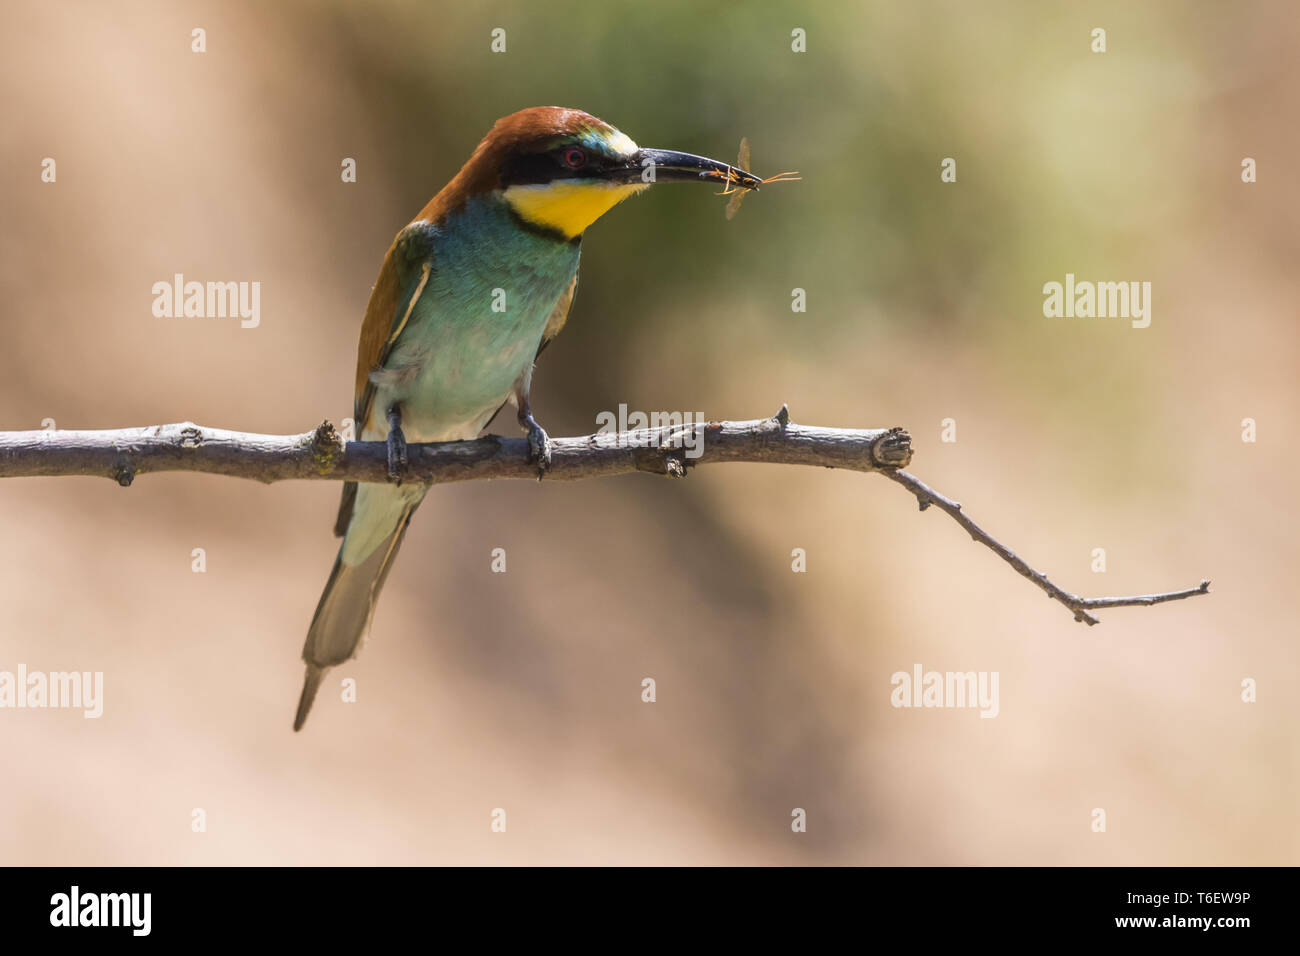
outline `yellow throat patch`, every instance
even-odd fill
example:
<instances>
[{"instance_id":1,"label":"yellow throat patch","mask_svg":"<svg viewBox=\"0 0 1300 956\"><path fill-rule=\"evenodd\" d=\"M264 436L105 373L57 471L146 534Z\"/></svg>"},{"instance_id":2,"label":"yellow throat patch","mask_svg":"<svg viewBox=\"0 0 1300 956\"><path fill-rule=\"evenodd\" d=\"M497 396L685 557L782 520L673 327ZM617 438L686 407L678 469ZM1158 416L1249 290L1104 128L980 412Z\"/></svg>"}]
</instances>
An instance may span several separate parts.
<instances>
[{"instance_id":1,"label":"yellow throat patch","mask_svg":"<svg viewBox=\"0 0 1300 956\"><path fill-rule=\"evenodd\" d=\"M586 228L621 201L649 187L646 183L612 185L601 183L585 183L573 181L558 181L546 184L511 186L504 191L504 197L520 217L531 223L559 231L571 239L581 235Z\"/></svg>"}]
</instances>

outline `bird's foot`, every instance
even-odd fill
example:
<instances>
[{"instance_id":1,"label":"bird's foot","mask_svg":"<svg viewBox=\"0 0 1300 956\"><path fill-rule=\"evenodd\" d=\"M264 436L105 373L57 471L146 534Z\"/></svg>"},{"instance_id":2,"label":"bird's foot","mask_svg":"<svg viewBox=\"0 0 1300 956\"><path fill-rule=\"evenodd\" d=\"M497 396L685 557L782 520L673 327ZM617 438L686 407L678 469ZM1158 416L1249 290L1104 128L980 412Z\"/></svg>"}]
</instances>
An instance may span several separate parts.
<instances>
[{"instance_id":1,"label":"bird's foot","mask_svg":"<svg viewBox=\"0 0 1300 956\"><path fill-rule=\"evenodd\" d=\"M539 481L551 465L551 440L542 426L532 417L531 412L521 412L519 419L521 426L526 429L529 446L529 460L536 462L538 469L538 475Z\"/></svg>"},{"instance_id":2,"label":"bird's foot","mask_svg":"<svg viewBox=\"0 0 1300 956\"><path fill-rule=\"evenodd\" d=\"M386 444L387 450L387 474L388 480L398 485L402 483L408 465L407 444L400 425L401 418L399 409L395 406L389 410L387 417L389 426Z\"/></svg>"}]
</instances>

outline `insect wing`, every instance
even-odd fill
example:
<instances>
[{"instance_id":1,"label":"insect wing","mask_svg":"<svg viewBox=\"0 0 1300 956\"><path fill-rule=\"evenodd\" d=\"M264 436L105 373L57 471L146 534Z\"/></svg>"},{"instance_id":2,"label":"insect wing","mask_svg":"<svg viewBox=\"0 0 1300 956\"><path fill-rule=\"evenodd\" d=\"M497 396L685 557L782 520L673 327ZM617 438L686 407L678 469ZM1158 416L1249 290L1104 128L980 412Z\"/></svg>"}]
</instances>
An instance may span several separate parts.
<instances>
[{"instance_id":1,"label":"insect wing","mask_svg":"<svg viewBox=\"0 0 1300 956\"><path fill-rule=\"evenodd\" d=\"M733 219L740 207L747 189L736 187L733 194L726 207L725 216L727 220ZM747 137L742 137L739 147L737 162L737 168L748 171L750 163L750 146Z\"/></svg>"}]
</instances>

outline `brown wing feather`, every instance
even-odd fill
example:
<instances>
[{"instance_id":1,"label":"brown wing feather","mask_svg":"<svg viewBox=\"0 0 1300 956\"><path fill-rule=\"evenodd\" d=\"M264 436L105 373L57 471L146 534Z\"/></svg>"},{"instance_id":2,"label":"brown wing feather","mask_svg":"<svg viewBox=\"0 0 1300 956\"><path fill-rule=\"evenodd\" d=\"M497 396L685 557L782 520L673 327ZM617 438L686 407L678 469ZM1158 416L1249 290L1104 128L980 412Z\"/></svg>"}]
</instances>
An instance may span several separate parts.
<instances>
[{"instance_id":1,"label":"brown wing feather","mask_svg":"<svg viewBox=\"0 0 1300 956\"><path fill-rule=\"evenodd\" d=\"M558 300L544 330L537 354L539 356L552 339L559 334L566 323L576 291L578 276L576 273L565 292Z\"/></svg>"},{"instance_id":2,"label":"brown wing feather","mask_svg":"<svg viewBox=\"0 0 1300 956\"><path fill-rule=\"evenodd\" d=\"M354 421L358 438L369 419L376 389L370 379L371 371L383 366L398 334L412 310L428 279L430 264L426 261L419 274L420 278L401 316L397 312L404 292L403 272L408 271L411 258L420 254L419 243L415 241L423 222L416 221L398 233L386 254L368 303L360 334L358 349L354 401ZM345 535L351 517L357 490L355 482L345 482L334 531L336 536Z\"/></svg>"},{"instance_id":3,"label":"brown wing feather","mask_svg":"<svg viewBox=\"0 0 1300 956\"><path fill-rule=\"evenodd\" d=\"M370 373L382 364L390 347L389 342L401 289L396 260L396 250L400 237L400 233L388 250L368 303L359 338L355 384L354 414L358 436L368 419L374 390L369 380Z\"/></svg>"}]
</instances>

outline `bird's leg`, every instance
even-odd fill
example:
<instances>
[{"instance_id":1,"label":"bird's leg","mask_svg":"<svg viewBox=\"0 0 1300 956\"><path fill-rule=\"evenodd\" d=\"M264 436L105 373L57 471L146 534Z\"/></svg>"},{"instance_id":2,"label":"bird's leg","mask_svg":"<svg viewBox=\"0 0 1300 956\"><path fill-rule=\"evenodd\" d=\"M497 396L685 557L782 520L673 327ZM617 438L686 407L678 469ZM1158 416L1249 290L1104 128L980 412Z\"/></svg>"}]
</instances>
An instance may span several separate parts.
<instances>
[{"instance_id":1,"label":"bird's leg","mask_svg":"<svg viewBox=\"0 0 1300 956\"><path fill-rule=\"evenodd\" d=\"M539 480L551 464L551 441L546 432L534 418L532 414L528 394L522 393L517 395L519 424L527 433L530 451L530 459L537 462Z\"/></svg>"},{"instance_id":2,"label":"bird's leg","mask_svg":"<svg viewBox=\"0 0 1300 956\"><path fill-rule=\"evenodd\" d=\"M387 475L389 480L400 485L408 464L406 439L401 429L401 413L399 405L395 403L386 412L388 426L387 443Z\"/></svg>"}]
</instances>

